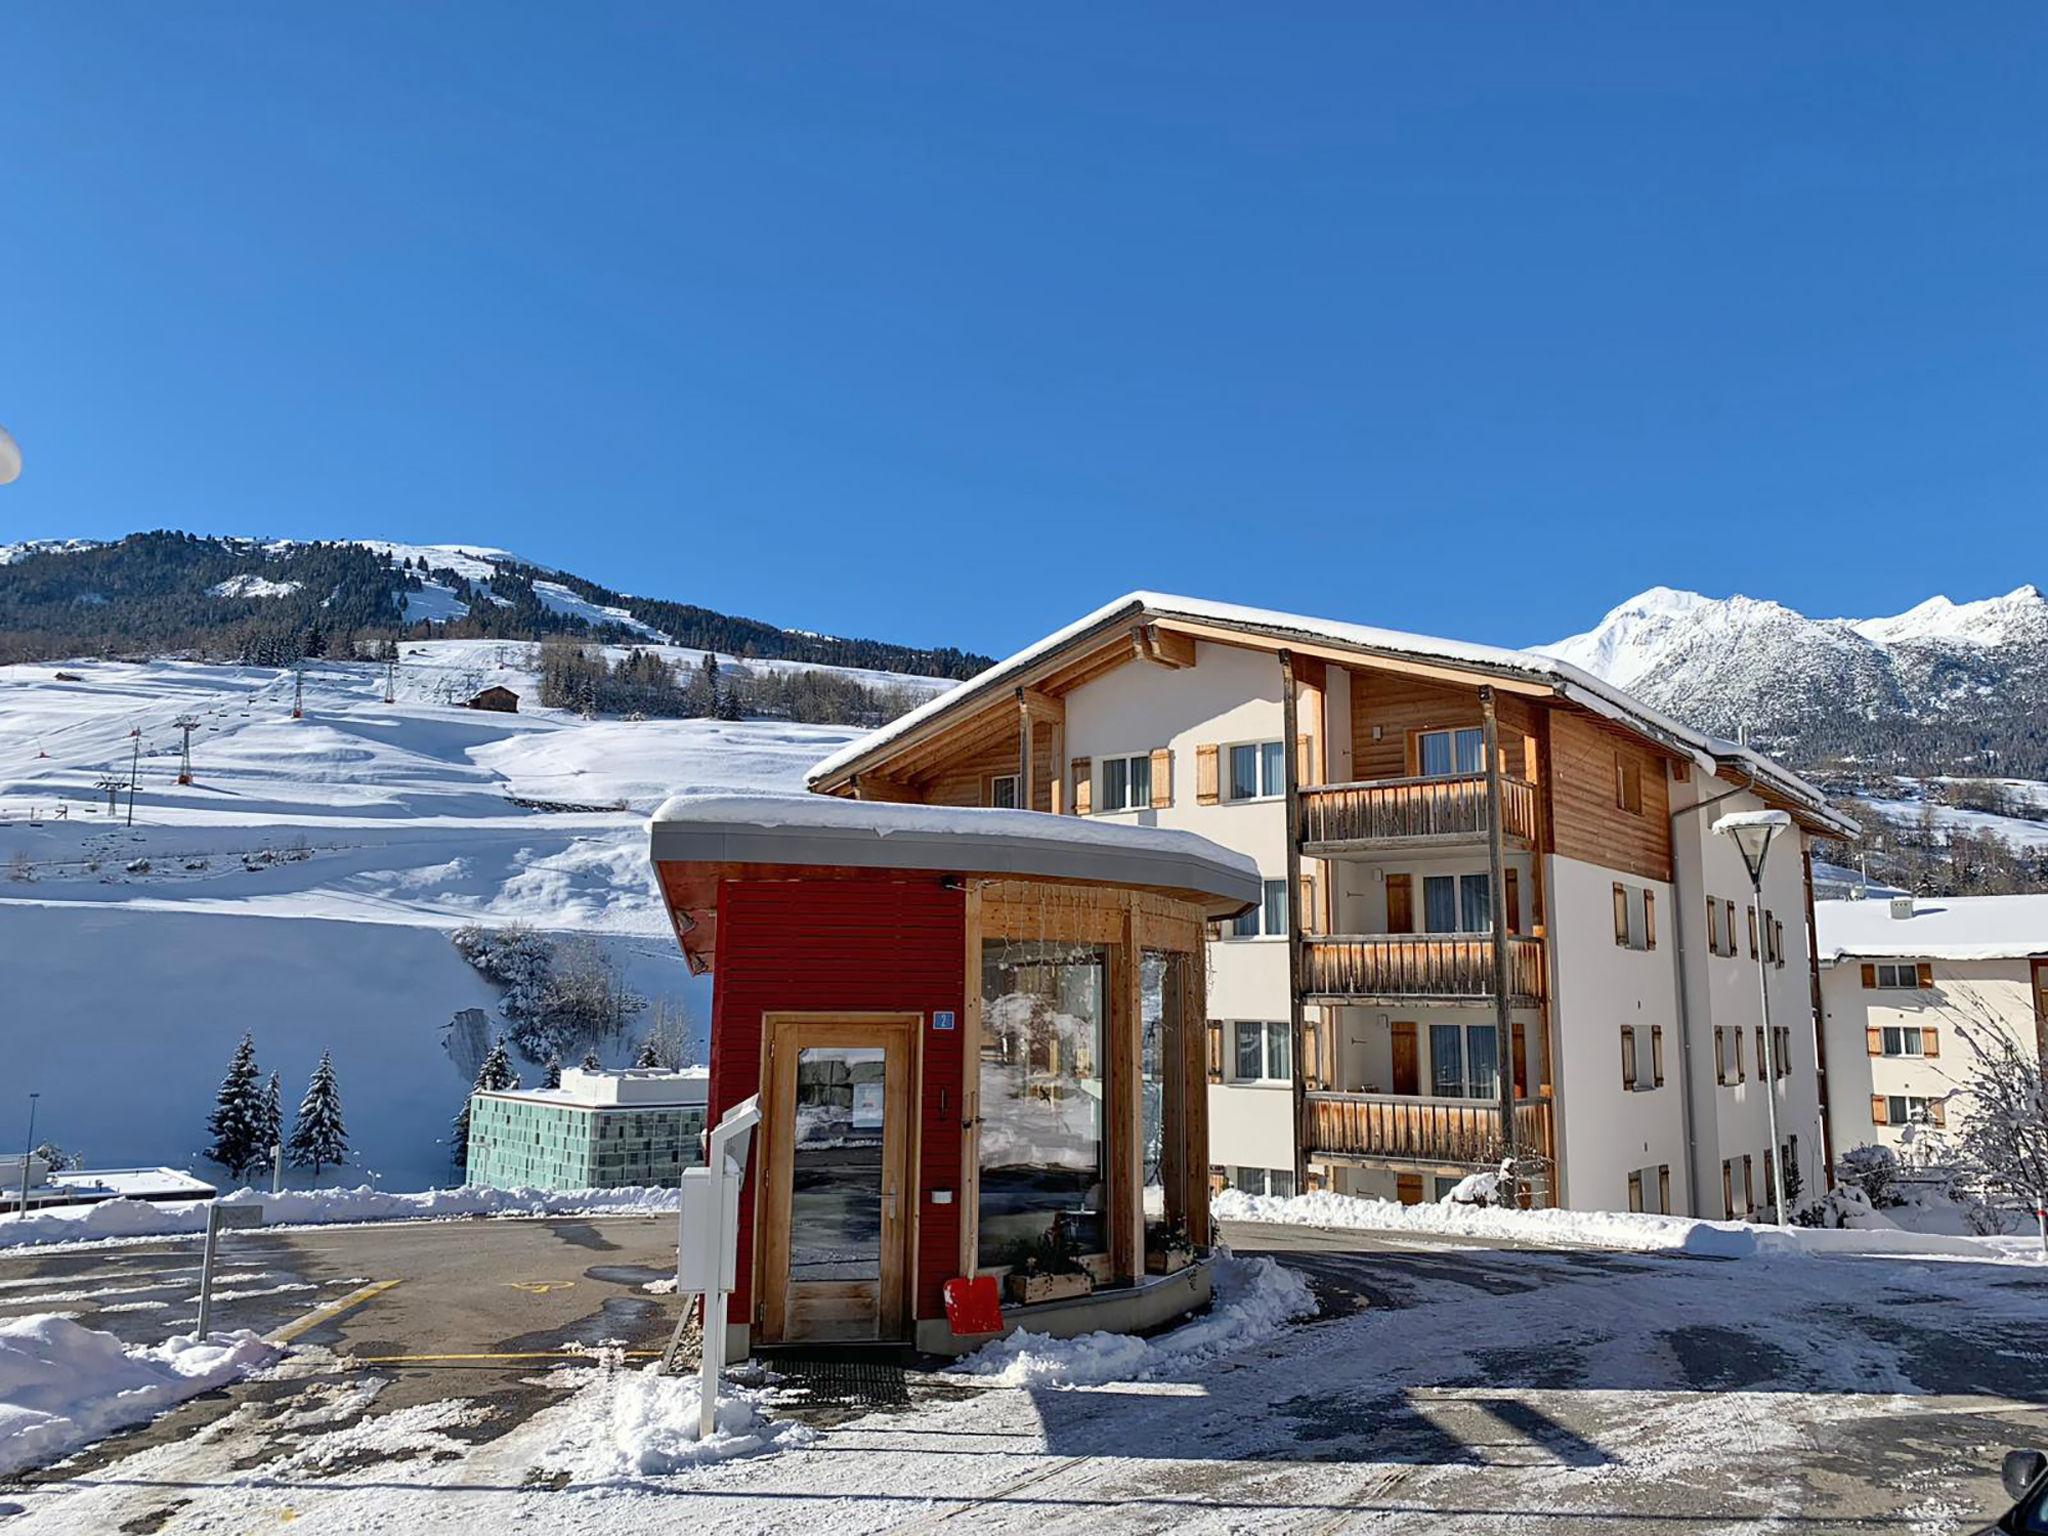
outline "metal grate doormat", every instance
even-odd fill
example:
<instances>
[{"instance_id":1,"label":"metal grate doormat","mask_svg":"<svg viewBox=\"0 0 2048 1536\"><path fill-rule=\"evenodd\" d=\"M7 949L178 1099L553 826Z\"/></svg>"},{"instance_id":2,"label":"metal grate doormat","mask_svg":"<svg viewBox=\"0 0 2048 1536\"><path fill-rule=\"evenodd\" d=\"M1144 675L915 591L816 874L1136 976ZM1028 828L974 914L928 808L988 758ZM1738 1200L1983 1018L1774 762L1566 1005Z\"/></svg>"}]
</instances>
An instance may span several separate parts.
<instances>
[{"instance_id":1,"label":"metal grate doormat","mask_svg":"<svg viewBox=\"0 0 2048 1536\"><path fill-rule=\"evenodd\" d=\"M851 1408L908 1407L910 1399L905 1370L901 1365L884 1360L843 1358L803 1358L783 1355L772 1359L772 1369L781 1376L780 1392L794 1396L800 1394L806 1406Z\"/></svg>"}]
</instances>

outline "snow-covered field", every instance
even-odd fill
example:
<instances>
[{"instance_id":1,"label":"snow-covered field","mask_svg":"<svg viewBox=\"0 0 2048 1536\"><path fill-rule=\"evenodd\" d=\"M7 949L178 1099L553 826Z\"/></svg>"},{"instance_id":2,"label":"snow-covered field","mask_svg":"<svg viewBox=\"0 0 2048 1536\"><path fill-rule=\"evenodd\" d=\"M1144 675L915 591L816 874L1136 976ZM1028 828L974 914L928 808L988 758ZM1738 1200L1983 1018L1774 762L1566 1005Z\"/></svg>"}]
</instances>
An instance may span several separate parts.
<instances>
[{"instance_id":1,"label":"snow-covered field","mask_svg":"<svg viewBox=\"0 0 2048 1536\"><path fill-rule=\"evenodd\" d=\"M644 816L678 789L796 789L809 764L857 734L849 729L766 722L588 720L539 708L534 646L444 640L406 645L389 706L381 665L311 662L305 672L304 718L292 720L293 675L270 669L166 661L39 664L0 668L0 978L10 1082L40 1091L37 1132L103 1166L167 1164L218 1177L198 1156L212 1094L239 1033L253 1030L261 1069L281 1072L289 1110L322 1050L332 1047L356 1163L340 1180L416 1189L447 1178L446 1130L485 1043L449 1026L461 1009L495 1010L498 994L455 954L446 935L461 924L524 922L554 933L595 935L637 993L685 1005L701 1035L705 986L689 977L662 916L647 863ZM142 750L133 828L94 785L106 774L126 780L136 739ZM473 712L450 703L492 682L522 694L520 714ZM176 785L180 715L193 716L194 784ZM607 809L543 813L511 797ZM626 1037L604 1048L622 1061L638 1042ZM917 690L943 686L928 679L890 679Z\"/></svg>"}]
</instances>

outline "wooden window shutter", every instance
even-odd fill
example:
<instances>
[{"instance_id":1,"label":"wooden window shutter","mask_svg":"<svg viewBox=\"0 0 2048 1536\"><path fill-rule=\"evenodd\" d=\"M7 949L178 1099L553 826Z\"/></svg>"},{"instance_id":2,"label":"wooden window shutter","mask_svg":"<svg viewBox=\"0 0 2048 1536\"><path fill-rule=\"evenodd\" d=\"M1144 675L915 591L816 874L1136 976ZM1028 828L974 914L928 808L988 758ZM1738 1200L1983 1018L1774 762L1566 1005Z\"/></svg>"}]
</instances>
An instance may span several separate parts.
<instances>
[{"instance_id":1,"label":"wooden window shutter","mask_svg":"<svg viewBox=\"0 0 2048 1536\"><path fill-rule=\"evenodd\" d=\"M1630 1212L1641 1213L1644 1209L1644 1191L1641 1171L1631 1171L1628 1176L1628 1208Z\"/></svg>"},{"instance_id":2,"label":"wooden window shutter","mask_svg":"<svg viewBox=\"0 0 2048 1536\"><path fill-rule=\"evenodd\" d=\"M1932 1124L1937 1127L1945 1127L1945 1098L1934 1098L1928 1102L1928 1113Z\"/></svg>"},{"instance_id":3,"label":"wooden window shutter","mask_svg":"<svg viewBox=\"0 0 2048 1536\"><path fill-rule=\"evenodd\" d=\"M1664 1031L1662 1026L1652 1025L1651 1031L1653 1086L1660 1087L1665 1084L1664 1051Z\"/></svg>"},{"instance_id":4,"label":"wooden window shutter","mask_svg":"<svg viewBox=\"0 0 2048 1536\"><path fill-rule=\"evenodd\" d=\"M1519 873L1514 867L1504 870L1504 892L1506 912L1506 928L1509 933L1521 933Z\"/></svg>"},{"instance_id":5,"label":"wooden window shutter","mask_svg":"<svg viewBox=\"0 0 2048 1536\"><path fill-rule=\"evenodd\" d=\"M1304 934L1319 933L1321 929L1318 919L1319 915L1316 896L1316 877L1310 873L1303 873L1299 880L1299 898L1300 926Z\"/></svg>"},{"instance_id":6,"label":"wooden window shutter","mask_svg":"<svg viewBox=\"0 0 2048 1536\"><path fill-rule=\"evenodd\" d=\"M1934 1026L1922 1026L1921 1036L1923 1057L1936 1058L1940 1056L1940 1046L1938 1028Z\"/></svg>"},{"instance_id":7,"label":"wooden window shutter","mask_svg":"<svg viewBox=\"0 0 2048 1536\"><path fill-rule=\"evenodd\" d=\"M1741 1026L1732 1026L1730 1030L1733 1048L1734 1076L1736 1082L1746 1081L1744 1031Z\"/></svg>"},{"instance_id":8,"label":"wooden window shutter","mask_svg":"<svg viewBox=\"0 0 2048 1536\"><path fill-rule=\"evenodd\" d=\"M1645 889L1643 903L1645 931L1645 949L1654 951L1657 946L1657 935L1654 892Z\"/></svg>"},{"instance_id":9,"label":"wooden window shutter","mask_svg":"<svg viewBox=\"0 0 2048 1536\"><path fill-rule=\"evenodd\" d=\"M1773 933L1776 950L1776 964L1782 968L1787 962L1787 957L1784 940L1784 929L1782 920L1774 920Z\"/></svg>"},{"instance_id":10,"label":"wooden window shutter","mask_svg":"<svg viewBox=\"0 0 2048 1536\"><path fill-rule=\"evenodd\" d=\"M1887 1103L1885 1095L1871 1094L1870 1099L1872 1125L1882 1126L1888 1124Z\"/></svg>"},{"instance_id":11,"label":"wooden window shutter","mask_svg":"<svg viewBox=\"0 0 2048 1536\"><path fill-rule=\"evenodd\" d=\"M1319 782L1319 776L1315 770L1314 738L1310 733L1298 734L1296 746L1296 766L1297 784L1312 785Z\"/></svg>"},{"instance_id":12,"label":"wooden window shutter","mask_svg":"<svg viewBox=\"0 0 2048 1536\"><path fill-rule=\"evenodd\" d=\"M1931 990L1934 986L1933 965L1929 962L1920 962L1917 966L1917 983L1920 990Z\"/></svg>"},{"instance_id":13,"label":"wooden window shutter","mask_svg":"<svg viewBox=\"0 0 2048 1536\"><path fill-rule=\"evenodd\" d=\"M1209 1171L1209 1181L1211 1195L1220 1193L1228 1188L1228 1177L1225 1167L1218 1165L1212 1165Z\"/></svg>"},{"instance_id":14,"label":"wooden window shutter","mask_svg":"<svg viewBox=\"0 0 2048 1536\"><path fill-rule=\"evenodd\" d=\"M1224 1039L1224 1027L1220 1021L1210 1020L1207 1024L1207 1082L1220 1083L1223 1079Z\"/></svg>"},{"instance_id":15,"label":"wooden window shutter","mask_svg":"<svg viewBox=\"0 0 2048 1536\"><path fill-rule=\"evenodd\" d=\"M1707 910L1709 934L1709 953L1715 955L1720 954L1719 924L1717 899L1709 897L1707 903Z\"/></svg>"},{"instance_id":16,"label":"wooden window shutter","mask_svg":"<svg viewBox=\"0 0 2048 1536\"><path fill-rule=\"evenodd\" d=\"M1628 903L1626 887L1618 882L1612 885L1613 915L1615 944L1627 948L1630 940L1630 929Z\"/></svg>"},{"instance_id":17,"label":"wooden window shutter","mask_svg":"<svg viewBox=\"0 0 2048 1536\"><path fill-rule=\"evenodd\" d=\"M1199 744L1196 749L1196 801L1202 805L1216 805L1219 801L1219 746L1215 744Z\"/></svg>"},{"instance_id":18,"label":"wooden window shutter","mask_svg":"<svg viewBox=\"0 0 2048 1536\"><path fill-rule=\"evenodd\" d=\"M1092 758L1073 758L1070 768L1074 814L1086 816L1092 813Z\"/></svg>"},{"instance_id":19,"label":"wooden window shutter","mask_svg":"<svg viewBox=\"0 0 2048 1536\"><path fill-rule=\"evenodd\" d=\"M1744 1195L1744 1210L1749 1211L1755 1209L1755 1193L1754 1166L1751 1154L1744 1154L1742 1158Z\"/></svg>"},{"instance_id":20,"label":"wooden window shutter","mask_svg":"<svg viewBox=\"0 0 2048 1536\"><path fill-rule=\"evenodd\" d=\"M1871 1056L1882 1056L1883 1050L1882 1029L1877 1026L1866 1026L1866 1039L1867 1053Z\"/></svg>"},{"instance_id":21,"label":"wooden window shutter","mask_svg":"<svg viewBox=\"0 0 2048 1536\"><path fill-rule=\"evenodd\" d=\"M1636 1064L1634 1030L1632 1026L1621 1026L1620 1032L1622 1059L1622 1084L1625 1090L1633 1090L1636 1085Z\"/></svg>"},{"instance_id":22,"label":"wooden window shutter","mask_svg":"<svg viewBox=\"0 0 2048 1536\"><path fill-rule=\"evenodd\" d=\"M1150 767L1151 785L1151 807L1155 809L1170 808L1173 802L1172 771L1172 753L1167 747L1152 750Z\"/></svg>"},{"instance_id":23,"label":"wooden window shutter","mask_svg":"<svg viewBox=\"0 0 2048 1536\"><path fill-rule=\"evenodd\" d=\"M1717 1026L1714 1032L1714 1047L1717 1084L1725 1085L1728 1081L1726 1061L1725 1028Z\"/></svg>"},{"instance_id":24,"label":"wooden window shutter","mask_svg":"<svg viewBox=\"0 0 2048 1536\"><path fill-rule=\"evenodd\" d=\"M1726 943L1727 953L1732 956L1737 953L1736 942L1736 904L1732 899L1724 902L1726 926Z\"/></svg>"},{"instance_id":25,"label":"wooden window shutter","mask_svg":"<svg viewBox=\"0 0 2048 1536\"><path fill-rule=\"evenodd\" d=\"M1766 1049L1766 1039L1764 1027L1760 1025L1755 1029L1756 1043L1755 1059L1757 1075L1760 1081L1768 1078L1768 1066L1771 1059Z\"/></svg>"},{"instance_id":26,"label":"wooden window shutter","mask_svg":"<svg viewBox=\"0 0 2048 1536\"><path fill-rule=\"evenodd\" d=\"M1748 938L1749 957L1754 959L1758 956L1758 915L1754 904L1747 906Z\"/></svg>"},{"instance_id":27,"label":"wooden window shutter","mask_svg":"<svg viewBox=\"0 0 2048 1536\"><path fill-rule=\"evenodd\" d=\"M1722 1166L1723 1172L1724 1211L1725 1219L1733 1219L1735 1213L1733 1198L1732 1161L1724 1158Z\"/></svg>"},{"instance_id":28,"label":"wooden window shutter","mask_svg":"<svg viewBox=\"0 0 2048 1536\"><path fill-rule=\"evenodd\" d=\"M1658 1165L1659 1211L1665 1214L1671 1214L1670 1175L1669 1165Z\"/></svg>"},{"instance_id":29,"label":"wooden window shutter","mask_svg":"<svg viewBox=\"0 0 2048 1536\"><path fill-rule=\"evenodd\" d=\"M1873 990L1877 987L1876 970L1875 964L1870 963L1863 963L1860 968L1862 989Z\"/></svg>"}]
</instances>

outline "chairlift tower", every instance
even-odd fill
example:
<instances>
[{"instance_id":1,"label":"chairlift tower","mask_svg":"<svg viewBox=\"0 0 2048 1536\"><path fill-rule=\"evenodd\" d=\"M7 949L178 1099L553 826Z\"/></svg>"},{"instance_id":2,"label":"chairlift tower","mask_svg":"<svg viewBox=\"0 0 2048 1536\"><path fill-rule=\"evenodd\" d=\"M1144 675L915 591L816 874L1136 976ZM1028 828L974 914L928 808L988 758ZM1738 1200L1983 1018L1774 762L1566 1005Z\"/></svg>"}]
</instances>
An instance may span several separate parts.
<instances>
[{"instance_id":1,"label":"chairlift tower","mask_svg":"<svg viewBox=\"0 0 2048 1536\"><path fill-rule=\"evenodd\" d=\"M387 705L395 703L395 671L397 660L395 654L387 659L387 676L385 693L383 701Z\"/></svg>"},{"instance_id":2,"label":"chairlift tower","mask_svg":"<svg viewBox=\"0 0 2048 1536\"><path fill-rule=\"evenodd\" d=\"M296 720L303 718L303 664L294 667L294 704L290 717Z\"/></svg>"},{"instance_id":3,"label":"chairlift tower","mask_svg":"<svg viewBox=\"0 0 2048 1536\"><path fill-rule=\"evenodd\" d=\"M183 733L180 770L176 782L180 785L190 785L193 781L191 761L191 741L192 733L200 723L196 717L188 713L182 714L173 721L173 725Z\"/></svg>"},{"instance_id":4,"label":"chairlift tower","mask_svg":"<svg viewBox=\"0 0 2048 1536\"><path fill-rule=\"evenodd\" d=\"M133 824L137 784L139 779L139 759L141 732L139 726L131 728L129 733L132 745L131 768L128 784L128 802L127 825L132 828Z\"/></svg>"},{"instance_id":5,"label":"chairlift tower","mask_svg":"<svg viewBox=\"0 0 2048 1536\"><path fill-rule=\"evenodd\" d=\"M96 781L96 788L107 795L109 815L115 815L118 810L118 795L124 784L124 780L118 774L108 773L100 776Z\"/></svg>"}]
</instances>

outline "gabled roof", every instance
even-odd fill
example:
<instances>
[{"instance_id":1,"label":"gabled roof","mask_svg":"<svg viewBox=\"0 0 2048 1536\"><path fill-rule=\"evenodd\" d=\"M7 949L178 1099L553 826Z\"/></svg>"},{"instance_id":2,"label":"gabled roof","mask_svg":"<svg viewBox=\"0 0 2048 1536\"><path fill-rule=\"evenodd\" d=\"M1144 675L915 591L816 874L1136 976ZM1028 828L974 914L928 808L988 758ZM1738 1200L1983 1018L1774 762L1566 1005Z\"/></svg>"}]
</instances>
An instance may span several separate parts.
<instances>
[{"instance_id":1,"label":"gabled roof","mask_svg":"<svg viewBox=\"0 0 2048 1536\"><path fill-rule=\"evenodd\" d=\"M1761 791L1787 803L1811 826L1840 835L1854 835L1855 823L1829 807L1820 789L1747 746L1695 731L1581 669L1542 653L1464 642L1196 598L1138 591L1113 601L1009 657L820 761L806 777L811 788L829 787L894 748L922 736L1030 681L1069 653L1146 622L1175 621L1239 633L1249 641L1330 648L1350 656L1435 665L1479 679L1489 678L1533 688L1586 709L1693 762L1710 775L1748 779Z\"/></svg>"}]
</instances>

